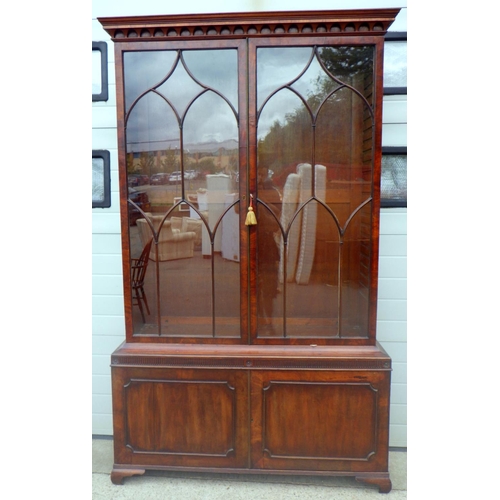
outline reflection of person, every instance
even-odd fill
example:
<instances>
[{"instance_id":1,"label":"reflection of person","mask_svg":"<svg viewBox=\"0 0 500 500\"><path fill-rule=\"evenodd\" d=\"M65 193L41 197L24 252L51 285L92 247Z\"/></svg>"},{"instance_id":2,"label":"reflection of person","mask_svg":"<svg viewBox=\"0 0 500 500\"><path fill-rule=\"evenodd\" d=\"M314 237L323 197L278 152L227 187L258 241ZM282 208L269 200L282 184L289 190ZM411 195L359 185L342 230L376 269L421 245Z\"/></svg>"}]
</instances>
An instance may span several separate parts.
<instances>
[{"instance_id":1,"label":"reflection of person","mask_svg":"<svg viewBox=\"0 0 500 500\"><path fill-rule=\"evenodd\" d=\"M274 186L266 167L259 167L258 173L257 197L262 202L274 213L272 214L260 202L257 217L257 270L258 316L267 330L271 329L273 302L278 292L278 273L280 253L277 242L279 234L279 224L281 209L281 197L279 192Z\"/></svg>"}]
</instances>

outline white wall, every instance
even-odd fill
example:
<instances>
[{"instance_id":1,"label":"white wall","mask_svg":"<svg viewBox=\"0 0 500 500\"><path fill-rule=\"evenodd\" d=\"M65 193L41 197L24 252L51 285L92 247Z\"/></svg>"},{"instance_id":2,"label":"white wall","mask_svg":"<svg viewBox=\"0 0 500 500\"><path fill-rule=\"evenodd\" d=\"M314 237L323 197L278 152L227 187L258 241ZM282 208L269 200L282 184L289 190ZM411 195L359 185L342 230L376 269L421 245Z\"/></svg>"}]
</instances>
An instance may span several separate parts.
<instances>
[{"instance_id":1,"label":"white wall","mask_svg":"<svg viewBox=\"0 0 500 500\"><path fill-rule=\"evenodd\" d=\"M258 1L242 0L238 2L219 0L185 0L179 3L155 0L138 2L134 0L92 0L92 41L108 41L108 57L109 99L105 102L92 102L92 149L104 149L111 152L111 208L92 210L92 291L93 295L92 326L92 396L93 400L92 433L96 435L112 435L110 354L125 339L119 209L114 52L112 43L96 18L103 16L115 16L249 11L294 10L308 10L404 7L390 30L406 31L406 1L356 0L299 1L295 0L277 1ZM383 209L381 215L378 332L378 338L393 360L391 408L390 446L406 447L406 261L406 209ZM406 146L406 96L384 97L383 146Z\"/></svg>"}]
</instances>

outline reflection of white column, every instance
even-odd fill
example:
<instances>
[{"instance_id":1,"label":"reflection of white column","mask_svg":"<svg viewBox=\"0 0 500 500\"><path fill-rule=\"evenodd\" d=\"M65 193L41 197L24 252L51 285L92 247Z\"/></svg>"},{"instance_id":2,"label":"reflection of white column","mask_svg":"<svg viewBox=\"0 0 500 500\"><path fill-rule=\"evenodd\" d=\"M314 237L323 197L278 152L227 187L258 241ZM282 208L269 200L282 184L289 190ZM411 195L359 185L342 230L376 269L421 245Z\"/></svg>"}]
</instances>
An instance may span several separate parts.
<instances>
[{"instance_id":1,"label":"reflection of white column","mask_svg":"<svg viewBox=\"0 0 500 500\"><path fill-rule=\"evenodd\" d=\"M225 209L225 196L230 190L230 176L223 174L219 174L215 175L206 175L207 186L208 223L213 232L214 228ZM221 252L222 240L222 226L218 226L214 241L214 252ZM202 241L202 251L203 255L210 255L210 243L205 230L204 235L204 241Z\"/></svg>"},{"instance_id":2,"label":"reflection of white column","mask_svg":"<svg viewBox=\"0 0 500 500\"><path fill-rule=\"evenodd\" d=\"M239 237L239 216L233 208L227 212L222 221L222 257L228 260L239 262L240 258ZM237 200L237 193L225 194L225 210Z\"/></svg>"},{"instance_id":3,"label":"reflection of white column","mask_svg":"<svg viewBox=\"0 0 500 500\"><path fill-rule=\"evenodd\" d=\"M285 247L283 236L281 236L280 245L280 283L284 283L285 265L284 267L285 248L288 251L286 255L287 259L286 274L288 283L295 281L295 273L300 240L300 231L301 227L302 211L297 214L293 222L288 234L287 246ZM299 201L301 176L295 173L288 174L288 176L284 186L283 193L281 220L281 224L285 231L286 231L298 207Z\"/></svg>"},{"instance_id":4,"label":"reflection of white column","mask_svg":"<svg viewBox=\"0 0 500 500\"><path fill-rule=\"evenodd\" d=\"M313 264L316 242L316 231L318 202L311 200L303 209L300 243L296 274L296 283L305 285L308 284ZM312 178L311 165L307 164L303 164L298 167L299 174L301 175L301 185L300 204L305 203L311 196L311 186ZM325 201L326 177L326 167L321 165L315 165L315 190L316 198Z\"/></svg>"}]
</instances>

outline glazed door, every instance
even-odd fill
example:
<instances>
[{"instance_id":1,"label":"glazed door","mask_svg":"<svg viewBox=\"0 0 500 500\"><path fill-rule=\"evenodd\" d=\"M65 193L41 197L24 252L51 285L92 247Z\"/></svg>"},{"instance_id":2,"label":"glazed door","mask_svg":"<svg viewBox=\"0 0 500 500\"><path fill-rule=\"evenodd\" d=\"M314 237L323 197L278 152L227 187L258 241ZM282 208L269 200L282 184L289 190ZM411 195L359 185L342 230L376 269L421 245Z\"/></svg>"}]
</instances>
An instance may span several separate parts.
<instances>
[{"instance_id":1,"label":"glazed door","mask_svg":"<svg viewBox=\"0 0 500 500\"><path fill-rule=\"evenodd\" d=\"M324 40L302 39L290 47L277 40L250 40L249 121L257 125L250 128L250 167L258 169L256 178L251 174L251 191L256 193L257 224L251 262L256 264L253 294L256 298L250 317L255 343L310 342L326 343L348 338L368 338L370 329L369 316L373 284L371 273L374 256L371 234L375 222L372 199L375 136L374 115L375 90L373 77L375 45L338 46Z\"/></svg>"},{"instance_id":2,"label":"glazed door","mask_svg":"<svg viewBox=\"0 0 500 500\"><path fill-rule=\"evenodd\" d=\"M209 44L197 42L172 42L155 44L156 50L141 50L134 44L122 53L124 90L123 114L125 125L124 143L126 172L126 203L121 208L128 211L128 236L125 243L130 249L131 287L129 301L132 311L126 326L132 337L147 341L239 343L247 343L247 234L241 221L244 215L239 206L246 193L247 155L246 43L239 41L214 41Z\"/></svg>"},{"instance_id":3,"label":"glazed door","mask_svg":"<svg viewBox=\"0 0 500 500\"><path fill-rule=\"evenodd\" d=\"M256 40L155 43L155 50L141 50L137 42L121 54L124 90L123 114L124 118L123 151L125 201L121 209L128 212L127 243L132 278L127 329L134 337L152 341L234 343L334 343L341 340L374 338L375 317L376 249L371 236L378 226L378 210L374 209L373 189L376 160L373 153L381 131L375 127L375 85L373 77L377 44L346 45L346 40L302 38L289 47L286 39L260 39ZM247 218L247 210L255 213L255 222Z\"/></svg>"}]
</instances>

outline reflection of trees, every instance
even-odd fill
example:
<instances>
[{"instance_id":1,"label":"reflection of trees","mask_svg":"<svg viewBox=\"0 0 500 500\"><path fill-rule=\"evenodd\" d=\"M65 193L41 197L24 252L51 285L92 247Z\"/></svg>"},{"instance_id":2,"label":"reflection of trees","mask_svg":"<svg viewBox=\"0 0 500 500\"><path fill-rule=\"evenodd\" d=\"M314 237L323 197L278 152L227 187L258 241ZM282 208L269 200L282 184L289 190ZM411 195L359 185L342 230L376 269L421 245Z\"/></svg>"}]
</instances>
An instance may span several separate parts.
<instances>
[{"instance_id":1,"label":"reflection of trees","mask_svg":"<svg viewBox=\"0 0 500 500\"><path fill-rule=\"evenodd\" d=\"M359 121L372 121L361 98L345 85L356 88L371 104L373 65L373 47L369 46L349 47L325 47L317 49L316 56L326 71L312 83L310 92L304 98L305 104L297 98L298 107L284 116L284 123L276 120L265 137L260 139L258 144L259 164L264 164L278 174L287 166L301 162L332 163L350 164L353 160L351 139L354 126L362 126ZM279 92L291 92L287 88Z\"/></svg>"},{"instance_id":2,"label":"reflection of trees","mask_svg":"<svg viewBox=\"0 0 500 500\"><path fill-rule=\"evenodd\" d=\"M138 171L143 174L151 175L153 166L154 166L154 158L150 153L146 152L141 152L139 160L139 167Z\"/></svg>"},{"instance_id":3,"label":"reflection of trees","mask_svg":"<svg viewBox=\"0 0 500 500\"><path fill-rule=\"evenodd\" d=\"M206 157L201 159L198 163L198 167L200 172L207 172L213 175L216 171L216 166L213 158L211 157Z\"/></svg>"},{"instance_id":4,"label":"reflection of trees","mask_svg":"<svg viewBox=\"0 0 500 500\"><path fill-rule=\"evenodd\" d=\"M320 60L329 72L336 78L347 83L357 76L363 76L363 78L371 78L373 73L373 46L341 46L339 47L323 47L318 50Z\"/></svg>"},{"instance_id":5,"label":"reflection of trees","mask_svg":"<svg viewBox=\"0 0 500 500\"><path fill-rule=\"evenodd\" d=\"M163 152L163 158L160 164L161 166L161 172L170 173L179 170L179 162L176 156L176 151L169 148Z\"/></svg>"}]
</instances>

